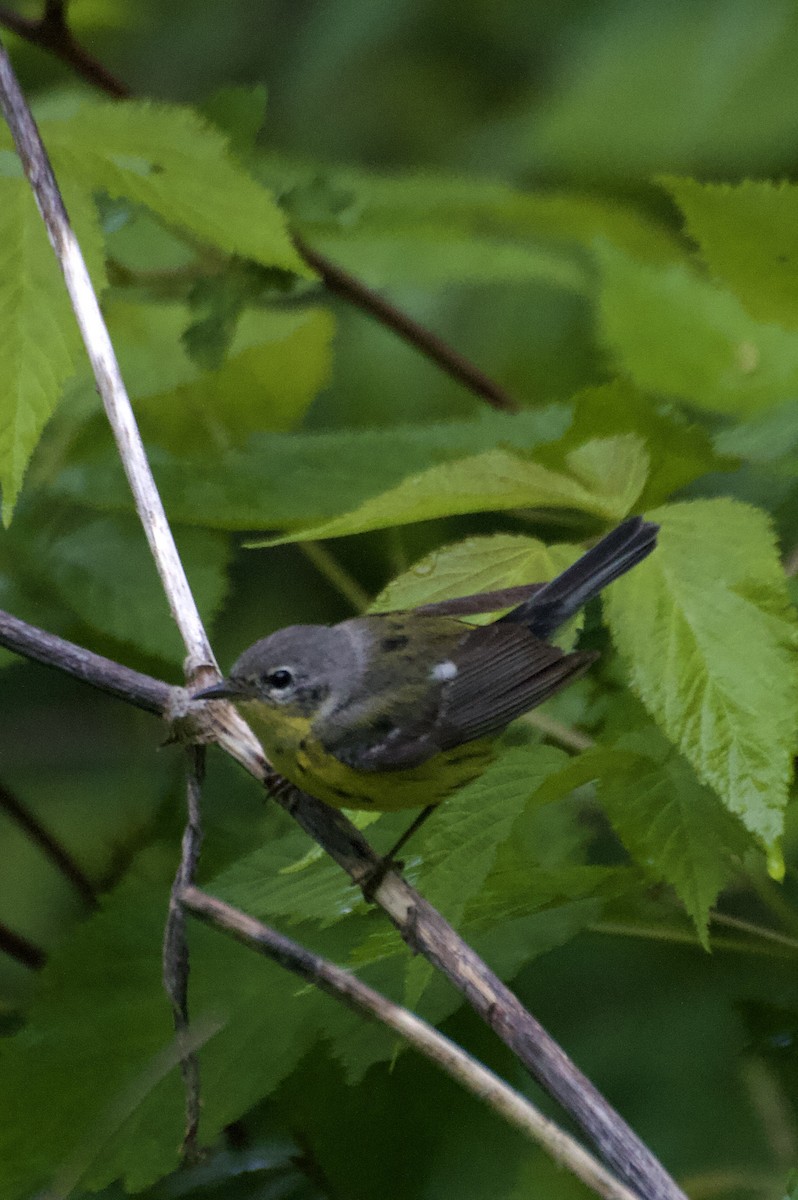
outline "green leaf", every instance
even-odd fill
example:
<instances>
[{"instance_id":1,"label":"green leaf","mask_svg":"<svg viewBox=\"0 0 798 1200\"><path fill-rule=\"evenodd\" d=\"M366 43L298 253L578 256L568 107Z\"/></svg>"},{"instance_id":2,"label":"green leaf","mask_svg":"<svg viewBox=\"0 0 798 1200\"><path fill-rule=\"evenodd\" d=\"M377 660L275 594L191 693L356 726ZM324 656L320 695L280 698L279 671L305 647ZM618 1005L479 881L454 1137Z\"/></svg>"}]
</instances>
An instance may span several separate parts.
<instances>
[{"instance_id":1,"label":"green leaf","mask_svg":"<svg viewBox=\"0 0 798 1200\"><path fill-rule=\"evenodd\" d=\"M314 245L351 268L377 271L371 282L389 282L396 277L387 270L408 278L408 272L429 270L429 265L395 261L397 244L408 249L416 239L438 242L437 261L459 241L466 256L467 270L482 262L488 276L491 268L484 256L500 251L512 276L548 272L565 286L585 287L584 257L575 251L589 248L600 235L648 262L663 263L684 257L676 237L632 206L587 195L524 192L498 180L450 175L428 171L388 175L349 168L307 166L269 155L260 169ZM452 257L448 265L458 277L464 270ZM508 255L512 246L520 262L514 269Z\"/></svg>"},{"instance_id":2,"label":"green leaf","mask_svg":"<svg viewBox=\"0 0 798 1200\"><path fill-rule=\"evenodd\" d=\"M597 251L603 280L598 308L602 335L621 367L641 389L678 397L715 412L746 415L783 401L798 388L798 334L752 319L734 295L702 279L696 272L679 265L659 268L641 264L605 244Z\"/></svg>"},{"instance_id":3,"label":"green leaf","mask_svg":"<svg viewBox=\"0 0 798 1200\"><path fill-rule=\"evenodd\" d=\"M264 430L287 430L299 421L330 375L333 320L328 311L316 308L287 313L251 313L243 320L225 362L217 370L210 370L168 392L151 396L137 406L143 436L184 456L198 452L245 445L251 434Z\"/></svg>"},{"instance_id":4,"label":"green leaf","mask_svg":"<svg viewBox=\"0 0 798 1200\"><path fill-rule=\"evenodd\" d=\"M191 318L188 307L181 303L137 303L117 295L109 296L104 312L119 361L126 387L131 397L138 398L168 391L197 378L199 371L197 364L191 360L180 338Z\"/></svg>"},{"instance_id":5,"label":"green leaf","mask_svg":"<svg viewBox=\"0 0 798 1200\"><path fill-rule=\"evenodd\" d=\"M663 177L660 182L671 194L685 215L689 234L695 240L710 271L730 287L754 318L795 328L798 323L798 186L785 182L776 183L766 180L747 180L739 184L703 184L688 178Z\"/></svg>"},{"instance_id":6,"label":"green leaf","mask_svg":"<svg viewBox=\"0 0 798 1200\"><path fill-rule=\"evenodd\" d=\"M29 514L10 533L8 549L26 578L51 591L89 627L171 662L181 662L185 651L170 613L147 542L137 519L123 514L103 516L60 512L46 515L40 508ZM190 528L174 531L196 600L206 621L212 619L226 595L229 548L226 537L211 531Z\"/></svg>"},{"instance_id":7,"label":"green leaf","mask_svg":"<svg viewBox=\"0 0 798 1200\"><path fill-rule=\"evenodd\" d=\"M310 274L292 247L281 212L266 189L254 181L228 153L224 138L189 109L139 101L116 103L84 100L68 119L41 121L41 132L57 175L144 205L169 224L219 249L306 277Z\"/></svg>"},{"instance_id":8,"label":"green leaf","mask_svg":"<svg viewBox=\"0 0 798 1200\"><path fill-rule=\"evenodd\" d=\"M717 432L713 439L714 445L721 453L738 456L753 463L771 465L788 455L793 454L798 446L798 408L793 397L778 407L747 421L736 422Z\"/></svg>"},{"instance_id":9,"label":"green leaf","mask_svg":"<svg viewBox=\"0 0 798 1200\"><path fill-rule=\"evenodd\" d=\"M536 539L518 535L497 534L492 536L469 538L457 543L439 548L423 558L407 571L393 579L377 596L370 607L372 611L389 611L394 609L411 608L441 600L551 579L575 560L579 553L576 547L561 545L548 546Z\"/></svg>"},{"instance_id":10,"label":"green leaf","mask_svg":"<svg viewBox=\"0 0 798 1200\"><path fill-rule=\"evenodd\" d=\"M532 860L503 862L504 846L497 856L497 863L487 877L481 893L473 898L467 909L466 919L469 930L481 931L506 921L515 921L532 913L553 910L571 902L589 898L595 899L598 907L608 899L622 895L639 886L636 873L627 867L608 867L580 865L559 866L554 869L537 867Z\"/></svg>"},{"instance_id":11,"label":"green leaf","mask_svg":"<svg viewBox=\"0 0 798 1200\"><path fill-rule=\"evenodd\" d=\"M307 849L307 837L299 831L291 831L287 836L273 839L243 857L211 881L214 894L263 921L281 917L292 924L311 919L325 925L341 919L362 903L361 893L336 863L326 857L309 863L302 870L296 870L297 862Z\"/></svg>"},{"instance_id":12,"label":"green leaf","mask_svg":"<svg viewBox=\"0 0 798 1200\"><path fill-rule=\"evenodd\" d=\"M446 462L497 444L527 450L561 435L569 420L568 409L561 405L512 415L482 412L476 419L353 432L266 434L252 437L245 452L220 448L189 458L154 449L151 455L162 495L171 519L226 529L281 528L312 520L322 520L435 463ZM57 493L100 508L130 509L130 492L114 452L88 452L63 470L53 485ZM157 441L158 433L154 421L150 436Z\"/></svg>"},{"instance_id":13,"label":"green leaf","mask_svg":"<svg viewBox=\"0 0 798 1200\"><path fill-rule=\"evenodd\" d=\"M149 1078L162 1053L173 1044L172 1022L160 981L160 946L168 902L168 886L144 878L119 890L100 913L82 924L52 958L42 977L44 987L30 1011L27 1028L0 1046L0 1111L18 1114L0 1127L0 1191L9 1200L20 1200L64 1175L66 1167L81 1167L81 1185L95 1191L121 1176L127 1190L138 1191L176 1167L184 1120L184 1094L177 1066L165 1079ZM219 1131L258 1101L292 1070L318 1036L320 994L298 987L296 979L210 930L191 928L191 1009L200 1028L210 1019L221 1028L200 1051L203 1086L202 1141L213 1141ZM125 1108L138 1091L138 1101L128 1116Z\"/></svg>"},{"instance_id":14,"label":"green leaf","mask_svg":"<svg viewBox=\"0 0 798 1200\"><path fill-rule=\"evenodd\" d=\"M664 502L674 493L709 472L725 470L734 464L721 452L718 440L713 441L705 428L689 420L673 405L658 401L621 379L583 390L573 398L574 418L570 427L559 441L546 448L540 457L547 466L559 467L567 451L591 438L633 433L643 441L650 460L648 477L636 505L642 509Z\"/></svg>"},{"instance_id":15,"label":"green leaf","mask_svg":"<svg viewBox=\"0 0 798 1200\"><path fill-rule=\"evenodd\" d=\"M685 754L702 781L715 788L724 803L769 848L781 834L798 733L798 694L794 665L796 626L768 519L762 512L731 500L717 499L664 507L649 514L662 525L656 551L604 594L605 611L616 644L627 661L633 687L672 742Z\"/></svg>"},{"instance_id":16,"label":"green leaf","mask_svg":"<svg viewBox=\"0 0 798 1200\"><path fill-rule=\"evenodd\" d=\"M67 296L65 286L26 180L0 178L0 327L0 375L4 381L0 406L0 483L2 487L4 523L9 523L30 456L59 398L64 383L79 360L81 342Z\"/></svg>"},{"instance_id":17,"label":"green leaf","mask_svg":"<svg viewBox=\"0 0 798 1200\"><path fill-rule=\"evenodd\" d=\"M534 279L544 279L559 287L582 292L588 291L588 277L585 269L562 254L516 242L503 242L497 237L478 237L443 226L430 228L428 221L421 221L410 229L390 228L379 234L358 229L353 232L313 235L313 247L359 277L370 286L378 288L409 283L422 287L430 287L443 284L512 284Z\"/></svg>"},{"instance_id":18,"label":"green leaf","mask_svg":"<svg viewBox=\"0 0 798 1200\"><path fill-rule=\"evenodd\" d=\"M615 749L585 754L588 769L592 761L599 782L598 797L623 844L648 875L671 884L689 913L703 947L709 950L708 913L733 871L732 857L743 855L751 842L738 822L727 813L712 790L700 784L687 762L653 731L621 737Z\"/></svg>"},{"instance_id":19,"label":"green leaf","mask_svg":"<svg viewBox=\"0 0 798 1200\"><path fill-rule=\"evenodd\" d=\"M404 480L398 486L366 502L357 509L331 521L288 536L250 545L273 545L285 542L337 537L451 515L532 507L578 509L611 521L626 515L636 500L645 481L648 459L641 441L632 434L615 438L594 440L574 449L565 457L571 475L556 472L501 450L492 450L478 456L437 467Z\"/></svg>"},{"instance_id":20,"label":"green leaf","mask_svg":"<svg viewBox=\"0 0 798 1200\"><path fill-rule=\"evenodd\" d=\"M231 148L239 155L246 154L253 149L256 138L264 123L267 100L267 89L263 84L252 86L225 86L217 89L202 105L202 114L228 137Z\"/></svg>"},{"instance_id":21,"label":"green leaf","mask_svg":"<svg viewBox=\"0 0 798 1200\"><path fill-rule=\"evenodd\" d=\"M515 822L547 776L557 771L566 759L565 753L553 747L540 747L505 750L480 778L458 790L433 814L423 845L424 857L416 885L423 896L457 928L469 903L479 892L494 862L498 848L510 837ZM431 964L424 959L415 958L408 964L404 1004L412 1009L416 1006L432 972Z\"/></svg>"}]
</instances>

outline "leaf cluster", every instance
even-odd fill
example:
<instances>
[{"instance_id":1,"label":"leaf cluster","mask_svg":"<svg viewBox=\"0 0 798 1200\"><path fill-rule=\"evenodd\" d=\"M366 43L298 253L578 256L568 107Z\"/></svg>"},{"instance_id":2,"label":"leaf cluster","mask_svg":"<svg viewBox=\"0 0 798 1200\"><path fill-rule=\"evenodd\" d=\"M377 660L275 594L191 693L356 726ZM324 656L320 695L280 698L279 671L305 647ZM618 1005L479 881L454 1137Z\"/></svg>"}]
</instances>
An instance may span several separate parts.
<instances>
[{"instance_id":1,"label":"leaf cluster","mask_svg":"<svg viewBox=\"0 0 798 1200\"><path fill-rule=\"evenodd\" d=\"M71 88L43 96L36 115L97 289L190 581L224 665L253 640L288 622L340 620L363 602L383 610L550 578L577 557L583 544L637 511L661 525L659 548L588 610L578 636L602 658L590 676L507 731L495 765L446 803L408 851L407 876L626 1102L629 1114L683 1172L739 1167L738 1145L771 1175L784 1166L765 1116L754 1133L748 1107L798 1104L793 1068L776 1050L792 1044L796 1022L793 763L798 743L795 591L798 326L795 184L771 180L753 149L780 129L780 112L760 102L760 125L745 121L747 89L734 87L714 149L732 182L709 182L706 153L675 86L650 154L646 111L624 105L624 171L638 174L633 192L615 187L612 154L593 158L593 123L606 130L620 47L657 45L669 65L645 78L661 90L691 32L696 62L713 28L709 4L676 6L655 36L628 5L623 32L610 21L534 128L540 169L558 176L558 188L518 187L485 142L499 117L470 134L473 153L502 179L468 167L380 171L339 166L260 137L262 89L223 89L198 110L176 104L102 101ZM160 942L180 828L179 761L154 728L3 654L0 675L5 735L0 776L74 854L104 897L90 915L0 811L8 871L0 874L0 917L45 944L51 959L35 983L13 964L4 971L0 1060L0 1194L21 1200L42 1189L208 1196L431 1194L577 1195L577 1191L374 1027L202 927L192 930L191 1007L201 1041L204 1164L176 1175L184 1106L167 1006L160 990ZM0 489L0 606L93 648L177 682L182 651L143 540L57 270L8 134L0 133ZM493 1044L352 886L224 763L210 764L202 886L353 969L507 1070ZM293 234L465 345L519 401L518 413L494 413L327 292L294 247ZM400 1148L410 1140L431 1165L425 1181L405 1179ZM751 180L737 176L728 132L733 122L749 151ZM760 28L760 68L779 75L780 43ZM384 848L401 832L402 818L383 816L368 832ZM507 121L503 153L528 154L530 133ZM687 1095L707 1114L679 1125ZM729 1101L723 1128L708 1114ZM346 1159L357 1139L361 1171Z\"/></svg>"}]
</instances>

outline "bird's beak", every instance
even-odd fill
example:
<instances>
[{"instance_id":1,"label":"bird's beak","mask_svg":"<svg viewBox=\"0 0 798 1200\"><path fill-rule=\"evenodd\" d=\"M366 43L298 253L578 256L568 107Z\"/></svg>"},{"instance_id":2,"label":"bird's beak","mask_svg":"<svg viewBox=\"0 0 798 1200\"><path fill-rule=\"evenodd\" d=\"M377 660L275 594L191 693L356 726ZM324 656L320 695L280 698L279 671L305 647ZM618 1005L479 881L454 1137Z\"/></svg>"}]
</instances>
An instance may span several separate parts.
<instances>
[{"instance_id":1,"label":"bird's beak","mask_svg":"<svg viewBox=\"0 0 798 1200\"><path fill-rule=\"evenodd\" d=\"M193 699L206 700L214 700L219 699L232 698L240 695L240 689L232 680L225 679L220 682L193 694Z\"/></svg>"}]
</instances>

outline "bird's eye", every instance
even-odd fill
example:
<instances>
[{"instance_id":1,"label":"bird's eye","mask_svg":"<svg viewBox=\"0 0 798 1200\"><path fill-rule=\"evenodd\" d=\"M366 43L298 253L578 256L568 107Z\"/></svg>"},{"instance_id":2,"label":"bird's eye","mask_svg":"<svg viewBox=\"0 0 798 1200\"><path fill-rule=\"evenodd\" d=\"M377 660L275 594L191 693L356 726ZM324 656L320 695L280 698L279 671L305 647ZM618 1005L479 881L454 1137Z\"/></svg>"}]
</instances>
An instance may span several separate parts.
<instances>
[{"instance_id":1,"label":"bird's eye","mask_svg":"<svg viewBox=\"0 0 798 1200\"><path fill-rule=\"evenodd\" d=\"M270 688L280 691L284 690L290 686L294 680L292 672L285 668L280 668L266 675L266 681Z\"/></svg>"}]
</instances>

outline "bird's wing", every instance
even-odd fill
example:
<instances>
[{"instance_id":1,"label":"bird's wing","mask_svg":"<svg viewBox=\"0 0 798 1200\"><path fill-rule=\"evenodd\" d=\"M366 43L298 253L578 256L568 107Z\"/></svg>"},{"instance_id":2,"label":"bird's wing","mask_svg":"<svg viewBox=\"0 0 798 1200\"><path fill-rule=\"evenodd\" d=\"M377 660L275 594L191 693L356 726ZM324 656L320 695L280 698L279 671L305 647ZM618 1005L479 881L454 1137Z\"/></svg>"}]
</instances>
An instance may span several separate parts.
<instances>
[{"instance_id":1,"label":"bird's wing","mask_svg":"<svg viewBox=\"0 0 798 1200\"><path fill-rule=\"evenodd\" d=\"M444 749L481 737L497 733L518 716L540 704L589 668L599 655L591 652L566 653L538 638L522 626L496 624L472 629L464 636L456 655L452 656L458 672L443 689L436 727L436 738Z\"/></svg>"},{"instance_id":2,"label":"bird's wing","mask_svg":"<svg viewBox=\"0 0 798 1200\"><path fill-rule=\"evenodd\" d=\"M400 697L386 694L370 697L367 705L338 714L314 725L314 732L326 750L347 765L361 771L376 772L406 769L418 766L440 752L441 746L434 737L437 702L432 711L422 714L420 704L404 705Z\"/></svg>"},{"instance_id":3,"label":"bird's wing","mask_svg":"<svg viewBox=\"0 0 798 1200\"><path fill-rule=\"evenodd\" d=\"M419 655L424 677L398 680L394 677L382 687L376 679L363 692L364 699L334 711L314 725L314 732L329 752L354 769L371 772L399 770L418 766L443 750L501 731L509 722L551 696L588 668L598 655L590 653L567 654L537 638L522 626L495 625L471 628L463 626L455 644L449 644L445 653ZM404 669L414 673L410 663Z\"/></svg>"},{"instance_id":4,"label":"bird's wing","mask_svg":"<svg viewBox=\"0 0 798 1200\"><path fill-rule=\"evenodd\" d=\"M348 693L337 705L314 721L313 731L327 751L356 770L380 772L414 767L434 756L441 748L433 738L444 680L431 674L435 664L448 658L450 650L459 645L464 627L459 621L443 619L424 621L412 613L401 612L356 618L342 624L356 648L358 668L350 680Z\"/></svg>"}]
</instances>

